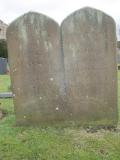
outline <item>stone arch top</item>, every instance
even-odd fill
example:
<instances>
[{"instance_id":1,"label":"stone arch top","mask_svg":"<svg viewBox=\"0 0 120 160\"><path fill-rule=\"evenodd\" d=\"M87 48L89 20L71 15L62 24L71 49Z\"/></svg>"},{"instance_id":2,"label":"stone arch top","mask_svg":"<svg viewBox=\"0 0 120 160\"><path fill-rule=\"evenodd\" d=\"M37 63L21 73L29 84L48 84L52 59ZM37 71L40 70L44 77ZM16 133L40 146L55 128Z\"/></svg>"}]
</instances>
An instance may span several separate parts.
<instances>
[{"instance_id":1,"label":"stone arch top","mask_svg":"<svg viewBox=\"0 0 120 160\"><path fill-rule=\"evenodd\" d=\"M113 18L109 15L102 11L101 10L90 7L84 7L82 8L81 8L75 11L70 14L62 21L61 26L62 26L64 22L65 24L68 20L77 17L75 18L79 17L79 20L84 21L85 21L86 18L91 21L92 19L92 23L94 20L94 23L98 23L98 24L102 23L103 18L102 20L103 15L105 18L105 16L108 17L112 22L113 20L112 24L113 22L115 26L115 22Z\"/></svg>"}]
</instances>

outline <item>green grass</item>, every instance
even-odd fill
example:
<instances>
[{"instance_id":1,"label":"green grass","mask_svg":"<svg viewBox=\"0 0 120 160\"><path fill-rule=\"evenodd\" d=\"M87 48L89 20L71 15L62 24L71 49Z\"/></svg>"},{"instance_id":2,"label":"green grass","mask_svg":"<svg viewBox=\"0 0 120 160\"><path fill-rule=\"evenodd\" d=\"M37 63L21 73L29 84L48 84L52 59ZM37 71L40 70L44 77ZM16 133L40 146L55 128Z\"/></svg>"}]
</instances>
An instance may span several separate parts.
<instances>
[{"instance_id":1,"label":"green grass","mask_svg":"<svg viewBox=\"0 0 120 160\"><path fill-rule=\"evenodd\" d=\"M59 126L45 127L15 127L15 118L13 106L13 103L11 99L2 99L0 102L1 103L0 108L3 108L7 112L7 116L0 121L0 160L120 160L120 131L116 132L110 131L106 131L102 129L95 133L88 133L83 129L79 127L72 126L66 127ZM0 76L0 92L7 91L10 84L9 76ZM120 105L120 70L118 76L119 89L118 100ZM118 130L120 127L118 125Z\"/></svg>"},{"instance_id":2,"label":"green grass","mask_svg":"<svg viewBox=\"0 0 120 160\"><path fill-rule=\"evenodd\" d=\"M8 75L0 75L0 92L9 91L10 83L10 79Z\"/></svg>"}]
</instances>

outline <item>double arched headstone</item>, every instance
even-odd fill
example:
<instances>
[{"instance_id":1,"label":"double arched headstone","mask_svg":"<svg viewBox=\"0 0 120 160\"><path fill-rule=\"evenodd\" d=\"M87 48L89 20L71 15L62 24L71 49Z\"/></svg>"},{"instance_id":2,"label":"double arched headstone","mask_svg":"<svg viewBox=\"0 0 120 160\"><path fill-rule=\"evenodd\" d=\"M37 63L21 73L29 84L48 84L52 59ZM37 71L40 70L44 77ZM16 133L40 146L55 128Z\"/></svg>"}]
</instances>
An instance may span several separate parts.
<instances>
[{"instance_id":1,"label":"double arched headstone","mask_svg":"<svg viewBox=\"0 0 120 160\"><path fill-rule=\"evenodd\" d=\"M83 8L83 9L76 11L65 19L60 28L57 23L47 16L37 13L30 12L22 16L8 26L7 36L11 77L12 83L17 124L22 124L22 125L61 121L70 120L78 120L81 124L96 121L100 121L100 124L104 122L106 124L116 124L117 120L117 76L115 56L116 52L116 37L114 20L103 12L90 8Z\"/></svg>"}]
</instances>

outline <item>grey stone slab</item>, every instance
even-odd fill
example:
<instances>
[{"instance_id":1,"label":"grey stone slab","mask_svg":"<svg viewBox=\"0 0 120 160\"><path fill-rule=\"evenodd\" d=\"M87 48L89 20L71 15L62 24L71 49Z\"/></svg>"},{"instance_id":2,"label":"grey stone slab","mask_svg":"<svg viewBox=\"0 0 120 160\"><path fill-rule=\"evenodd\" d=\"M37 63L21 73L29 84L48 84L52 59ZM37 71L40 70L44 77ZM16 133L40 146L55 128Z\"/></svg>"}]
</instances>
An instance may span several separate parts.
<instances>
[{"instance_id":1,"label":"grey stone slab","mask_svg":"<svg viewBox=\"0 0 120 160\"><path fill-rule=\"evenodd\" d=\"M117 64L120 64L120 48L117 48L117 55L116 56Z\"/></svg>"},{"instance_id":2,"label":"grey stone slab","mask_svg":"<svg viewBox=\"0 0 120 160\"><path fill-rule=\"evenodd\" d=\"M82 122L86 122L98 121L99 124L103 123L108 124L116 124L118 119L117 98L117 75L116 52L116 29L114 20L109 16L102 12L98 10L87 7L77 11L73 13L64 20L61 27L62 33L62 41L64 56L66 87L68 105L71 110L71 119L79 120Z\"/></svg>"},{"instance_id":3,"label":"grey stone slab","mask_svg":"<svg viewBox=\"0 0 120 160\"><path fill-rule=\"evenodd\" d=\"M12 92L1 92L0 94L0 98L12 98L13 96Z\"/></svg>"},{"instance_id":4,"label":"grey stone slab","mask_svg":"<svg viewBox=\"0 0 120 160\"><path fill-rule=\"evenodd\" d=\"M0 74L6 74L7 72L7 59L5 58L0 57Z\"/></svg>"},{"instance_id":5,"label":"grey stone slab","mask_svg":"<svg viewBox=\"0 0 120 160\"><path fill-rule=\"evenodd\" d=\"M63 63L63 58L61 53L60 36L60 30L58 25L55 21L48 17L38 13L30 12L25 14L9 25L7 32L8 52L9 58L10 68L12 85L14 97L14 101L16 116L17 124L24 125L28 125L45 123L59 121L66 119L66 105L64 105L65 88L64 85Z\"/></svg>"}]
</instances>

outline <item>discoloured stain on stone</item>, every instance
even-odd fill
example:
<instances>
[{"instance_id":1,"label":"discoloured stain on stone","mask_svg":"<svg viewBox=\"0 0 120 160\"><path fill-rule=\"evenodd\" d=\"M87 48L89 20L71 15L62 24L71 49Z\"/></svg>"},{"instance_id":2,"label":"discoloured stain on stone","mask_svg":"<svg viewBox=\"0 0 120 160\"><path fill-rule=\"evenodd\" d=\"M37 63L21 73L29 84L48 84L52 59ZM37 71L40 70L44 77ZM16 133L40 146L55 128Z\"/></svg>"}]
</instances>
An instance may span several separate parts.
<instances>
[{"instance_id":1,"label":"discoloured stain on stone","mask_svg":"<svg viewBox=\"0 0 120 160\"><path fill-rule=\"evenodd\" d=\"M98 11L97 13L98 23L99 24L103 23L102 22L103 13Z\"/></svg>"}]
</instances>

